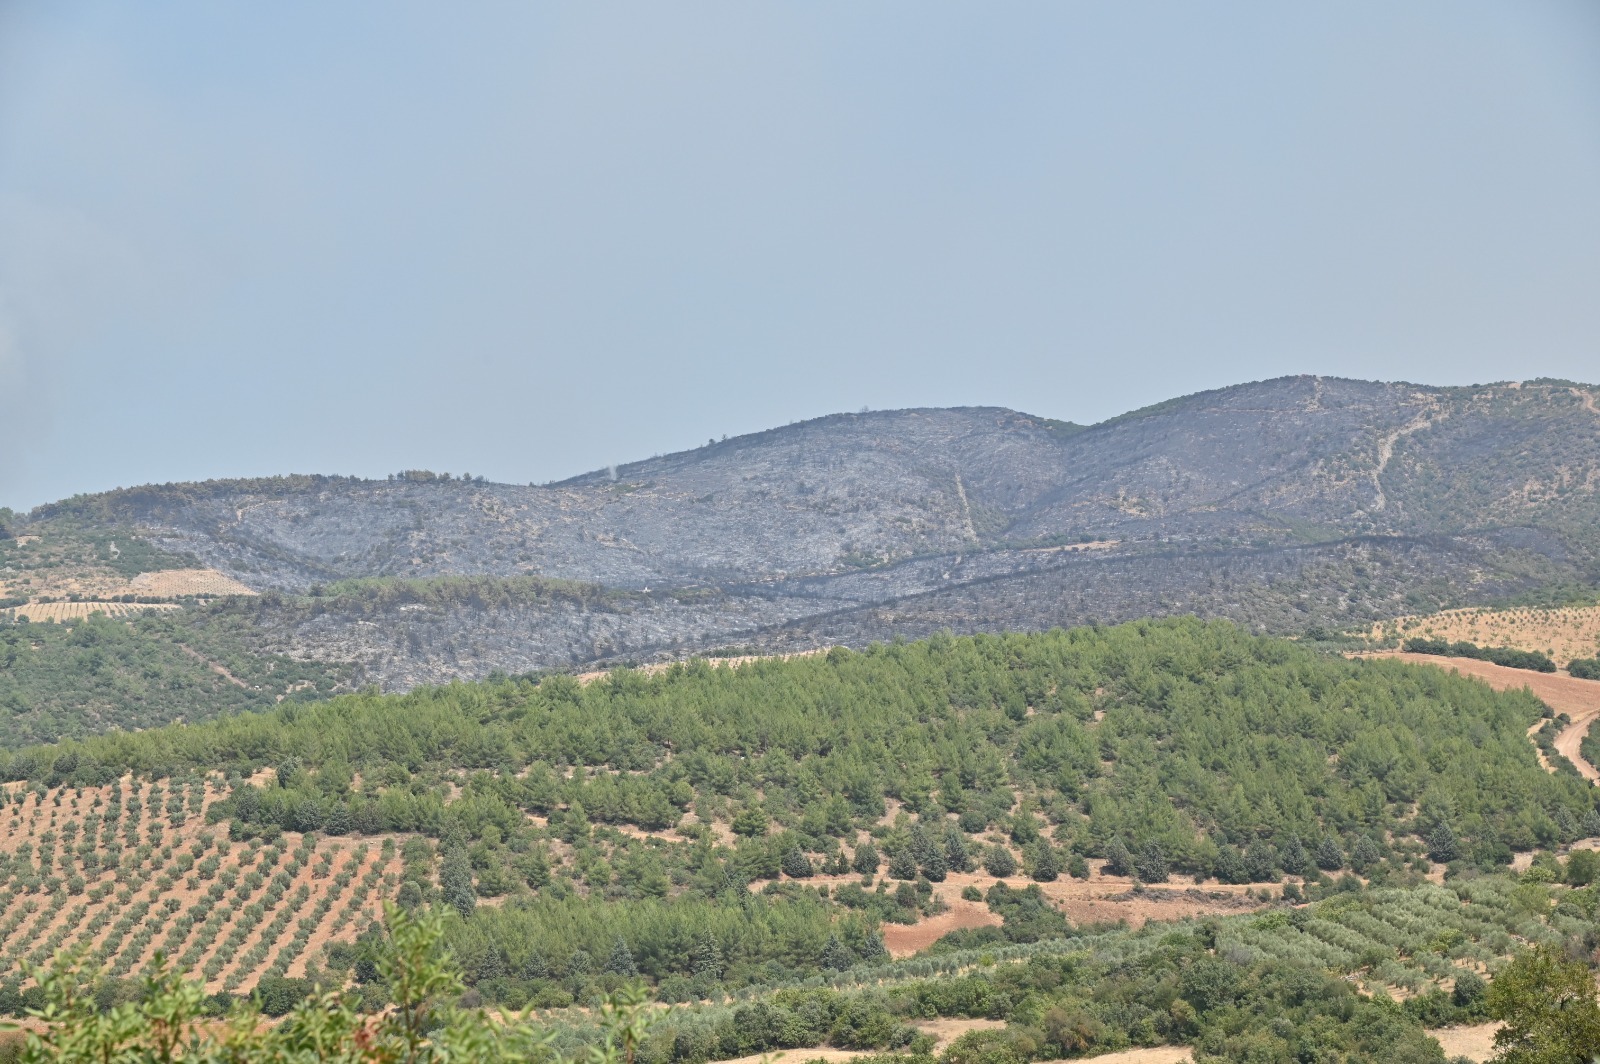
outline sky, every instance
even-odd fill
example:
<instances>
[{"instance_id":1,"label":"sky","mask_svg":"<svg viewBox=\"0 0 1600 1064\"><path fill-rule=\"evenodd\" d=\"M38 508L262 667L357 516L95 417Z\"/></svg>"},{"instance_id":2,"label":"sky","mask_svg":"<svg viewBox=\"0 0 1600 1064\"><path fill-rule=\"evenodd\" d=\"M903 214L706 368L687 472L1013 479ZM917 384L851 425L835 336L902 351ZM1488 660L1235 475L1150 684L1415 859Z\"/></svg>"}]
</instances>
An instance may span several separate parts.
<instances>
[{"instance_id":1,"label":"sky","mask_svg":"<svg viewBox=\"0 0 1600 1064\"><path fill-rule=\"evenodd\" d=\"M1086 423L1194 390L1300 372L1450 385L1541 376L1600 381L1600 5L1591 0L1283 3L1110 2L482 3L0 0L0 504L20 509L73 494L141 483L310 471L375 476L415 467L535 483L845 409L994 404Z\"/></svg>"}]
</instances>

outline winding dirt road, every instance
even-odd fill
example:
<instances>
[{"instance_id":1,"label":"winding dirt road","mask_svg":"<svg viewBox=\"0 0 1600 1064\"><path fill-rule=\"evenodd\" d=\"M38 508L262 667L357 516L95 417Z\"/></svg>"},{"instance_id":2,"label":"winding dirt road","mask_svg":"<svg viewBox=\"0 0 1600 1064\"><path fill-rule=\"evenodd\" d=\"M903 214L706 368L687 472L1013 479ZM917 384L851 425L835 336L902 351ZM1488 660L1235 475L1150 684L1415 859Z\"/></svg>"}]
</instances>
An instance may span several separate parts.
<instances>
[{"instance_id":1,"label":"winding dirt road","mask_svg":"<svg viewBox=\"0 0 1600 1064\"><path fill-rule=\"evenodd\" d=\"M1461 674L1481 679L1497 690L1527 689L1558 713L1566 713L1572 722L1557 735L1554 745L1557 751L1571 762L1585 778L1594 783L1600 783L1600 770L1581 757L1580 747L1591 726L1600 714L1600 681L1582 680L1567 675L1542 673L1510 668L1474 659L1391 652L1373 656L1395 657L1409 662L1449 668Z\"/></svg>"}]
</instances>

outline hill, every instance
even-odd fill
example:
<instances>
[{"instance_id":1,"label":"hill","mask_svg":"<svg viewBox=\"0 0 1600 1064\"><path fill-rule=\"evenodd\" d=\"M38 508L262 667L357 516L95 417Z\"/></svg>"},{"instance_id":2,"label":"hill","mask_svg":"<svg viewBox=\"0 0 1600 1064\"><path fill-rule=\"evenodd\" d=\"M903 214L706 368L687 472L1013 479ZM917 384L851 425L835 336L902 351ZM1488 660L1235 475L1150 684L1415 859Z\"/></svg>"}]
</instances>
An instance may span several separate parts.
<instances>
[{"instance_id":1,"label":"hill","mask_svg":"<svg viewBox=\"0 0 1600 1064\"><path fill-rule=\"evenodd\" d=\"M1186 613L1232 619L1261 632L1344 629L1409 614L1509 600L1557 600L1600 585L1600 420L1591 387L1550 380L1453 389L1296 376L1187 396L1086 427L996 408L924 409L833 415L536 487L413 471L378 482L316 475L142 487L65 500L12 520L0 548L0 601L59 599L66 613L127 600L219 616L258 654L318 662L391 691L444 680L670 658L731 648L783 651L952 632L1024 630ZM161 595L150 573L182 571L200 576Z\"/></svg>"},{"instance_id":2,"label":"hill","mask_svg":"<svg viewBox=\"0 0 1600 1064\"><path fill-rule=\"evenodd\" d=\"M253 990L280 1012L320 982L379 1012L401 988L383 978L394 955L374 921L381 902L441 913L441 932L466 982L462 1004L536 1005L569 1049L597 1037L587 1002L638 977L662 1000L689 1002L639 1050L652 1064L723 1059L810 1045L929 1054L928 1018L986 1019L945 1050L944 1064L960 1064L985 1046L1016 1062L1137 1044L1192 1044L1208 1055L1243 1060L1311 1038L1371 1054L1373 1037L1405 1059L1442 1060L1422 1026L1482 1016L1481 992L1450 995L1527 943L1578 944L1592 929L1596 898L1569 846L1600 831L1597 791L1560 759L1547 771L1528 738L1548 710L1525 691L1502 692L1431 666L1332 657L1223 624L1185 619L1031 635L954 637L719 667L701 660L656 671L620 670L586 685L561 674L382 694L369 691L211 721L0 753L6 918L0 925L0 1007L23 1008L40 994L16 965L77 943L109 970L83 993L109 1003L136 997L133 980L163 947L214 996ZM1365 1005L1355 989L1403 989L1418 1005ZM1516 853L1534 864L1518 883L1505 874ZM1107 924L1158 920L1140 932Z\"/></svg>"}]
</instances>

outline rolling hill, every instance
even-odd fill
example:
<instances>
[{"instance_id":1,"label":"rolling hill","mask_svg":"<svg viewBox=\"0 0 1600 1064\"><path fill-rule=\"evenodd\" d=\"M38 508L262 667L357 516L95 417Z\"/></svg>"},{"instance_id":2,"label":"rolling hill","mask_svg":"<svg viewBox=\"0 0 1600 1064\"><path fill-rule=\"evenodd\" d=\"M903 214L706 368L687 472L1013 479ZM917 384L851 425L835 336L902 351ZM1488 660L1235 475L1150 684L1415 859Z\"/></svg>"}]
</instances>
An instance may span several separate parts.
<instances>
[{"instance_id":1,"label":"rolling hill","mask_svg":"<svg viewBox=\"0 0 1600 1064\"><path fill-rule=\"evenodd\" d=\"M622 669L587 683L559 674L382 694L373 690L198 723L0 752L0 1012L41 1007L37 966L66 947L94 971L55 981L66 1021L109 1041L138 1039L137 1009L161 1016L158 954L196 983L184 1009L202 1039L225 1029L207 1021L251 992L276 1025L247 1016L226 1028L244 1038L330 1043L392 1034L396 1003L424 998L447 1027L488 1040L518 1024L451 1010L532 1008L565 1060L604 1040L599 998L634 983L676 1008L635 1045L638 1064L699 1064L792 1049L898 1053L901 1064L1046 1061L1135 1046L1192 1047L1195 1060L1296 1060L1295 1047L1443 1064L1427 1028L1486 1019L1484 986L1530 945L1581 957L1591 946L1600 903L1597 792L1558 752L1541 760L1532 736L1548 711L1531 693L1490 687L1431 665L1338 658L1298 644L1186 618L1036 634L954 637L716 666L703 659L654 671ZM442 940L460 974L420 992L395 974L417 919Z\"/></svg>"},{"instance_id":2,"label":"rolling hill","mask_svg":"<svg viewBox=\"0 0 1600 1064\"><path fill-rule=\"evenodd\" d=\"M1256 631L1297 633L1313 627L1342 629L1418 612L1517 599L1559 599L1600 586L1600 420L1593 387L1549 380L1455 389L1296 376L1186 396L1087 427L996 408L921 409L834 415L541 485L506 485L416 470L379 481L316 475L150 486L72 498L13 520L0 548L0 600L149 598L134 587L145 572L184 571L195 588L243 586L257 595L168 597L227 620L256 654L317 661L393 691L445 680L746 648L781 651L952 632L1023 630L1185 613L1233 619Z\"/></svg>"}]
</instances>

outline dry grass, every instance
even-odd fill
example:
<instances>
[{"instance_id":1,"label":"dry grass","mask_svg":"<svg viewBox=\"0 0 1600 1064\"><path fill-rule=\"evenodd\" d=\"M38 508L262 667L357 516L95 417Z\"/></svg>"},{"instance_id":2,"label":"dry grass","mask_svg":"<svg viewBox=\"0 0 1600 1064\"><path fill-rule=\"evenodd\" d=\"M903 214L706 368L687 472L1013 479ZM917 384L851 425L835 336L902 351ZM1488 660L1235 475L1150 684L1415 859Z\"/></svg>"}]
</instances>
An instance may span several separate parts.
<instances>
[{"instance_id":1,"label":"dry grass","mask_svg":"<svg viewBox=\"0 0 1600 1064\"><path fill-rule=\"evenodd\" d=\"M1440 1044L1447 1058L1463 1057L1475 1062L1484 1062L1496 1055L1494 1036L1502 1026L1499 1022L1475 1025L1448 1027L1429 1032Z\"/></svg>"},{"instance_id":2,"label":"dry grass","mask_svg":"<svg viewBox=\"0 0 1600 1064\"><path fill-rule=\"evenodd\" d=\"M1600 650L1600 606L1572 606L1568 607L1493 609L1463 609L1397 618L1374 626L1367 634L1370 639L1423 637L1470 642L1483 646L1504 646L1522 650L1544 652L1562 666L1574 658L1594 657Z\"/></svg>"},{"instance_id":3,"label":"dry grass","mask_svg":"<svg viewBox=\"0 0 1600 1064\"><path fill-rule=\"evenodd\" d=\"M181 609L178 605L170 603L145 604L112 602L54 602L50 603L32 603L0 612L13 618L26 617L30 622L39 623L58 622L83 619L97 612L112 618L129 617L146 611Z\"/></svg>"},{"instance_id":4,"label":"dry grass","mask_svg":"<svg viewBox=\"0 0 1600 1064\"><path fill-rule=\"evenodd\" d=\"M331 940L351 940L381 914L381 903L398 885L398 853L375 840L319 839L286 832L281 847L229 842L224 827L206 825L204 810L222 797L220 776L184 781L137 781L130 777L105 787L36 792L9 785L0 814L0 852L7 860L0 883L0 964L13 971L22 957L44 963L62 948L81 947L113 976L137 976L162 950L187 972L203 978L209 992L247 990L273 967L297 977ZM295 936L303 921L310 921L304 940L296 947ZM110 808L121 810L117 820L105 816ZM269 934L265 951L251 952ZM274 881L282 888L271 898Z\"/></svg>"},{"instance_id":5,"label":"dry grass","mask_svg":"<svg viewBox=\"0 0 1600 1064\"><path fill-rule=\"evenodd\" d=\"M211 596L256 595L256 591L214 569L182 569L143 573L133 578L129 585L129 592L144 597L173 598L187 596Z\"/></svg>"}]
</instances>

